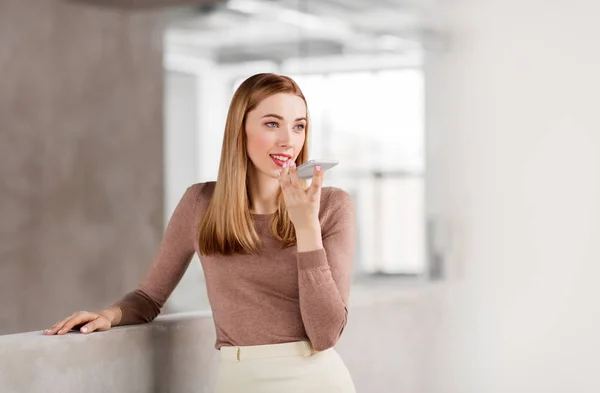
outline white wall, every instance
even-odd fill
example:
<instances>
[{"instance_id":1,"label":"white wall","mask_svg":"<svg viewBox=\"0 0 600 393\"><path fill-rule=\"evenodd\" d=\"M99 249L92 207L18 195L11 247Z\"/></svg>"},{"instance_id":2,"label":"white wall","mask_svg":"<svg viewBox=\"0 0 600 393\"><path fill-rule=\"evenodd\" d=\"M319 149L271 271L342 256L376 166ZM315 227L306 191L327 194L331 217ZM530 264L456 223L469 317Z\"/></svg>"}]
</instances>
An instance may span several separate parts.
<instances>
[{"instance_id":1,"label":"white wall","mask_svg":"<svg viewBox=\"0 0 600 393\"><path fill-rule=\"evenodd\" d=\"M198 118L197 113L198 97L197 93L198 83L196 75L190 73L171 71L166 71L165 76L165 97L164 101L165 111L164 139L165 163L165 199L164 220L166 224L187 187L196 181L198 169L196 163L198 159L196 149Z\"/></svg>"},{"instance_id":2,"label":"white wall","mask_svg":"<svg viewBox=\"0 0 600 393\"><path fill-rule=\"evenodd\" d=\"M199 137L197 131L200 121L197 111L199 103L198 91L200 87L200 81L193 70L183 69L168 69L165 73L165 97L164 106L165 114L164 139L165 159L164 163L165 171L165 196L164 219L165 227L187 187L197 181L201 169L199 165L200 159L197 148ZM164 313L195 310L208 308L201 266L196 256L179 284L170 297L164 308Z\"/></svg>"},{"instance_id":3,"label":"white wall","mask_svg":"<svg viewBox=\"0 0 600 393\"><path fill-rule=\"evenodd\" d=\"M429 56L427 63L428 127L428 194L430 214L451 225L453 241L449 264L449 278L433 299L440 313L430 357L426 391L443 393L600 392L600 301L600 195L599 191L600 163L600 43L600 3L595 0L563 1L509 0L465 1L448 2L445 18L452 36L449 52Z\"/></svg>"}]
</instances>

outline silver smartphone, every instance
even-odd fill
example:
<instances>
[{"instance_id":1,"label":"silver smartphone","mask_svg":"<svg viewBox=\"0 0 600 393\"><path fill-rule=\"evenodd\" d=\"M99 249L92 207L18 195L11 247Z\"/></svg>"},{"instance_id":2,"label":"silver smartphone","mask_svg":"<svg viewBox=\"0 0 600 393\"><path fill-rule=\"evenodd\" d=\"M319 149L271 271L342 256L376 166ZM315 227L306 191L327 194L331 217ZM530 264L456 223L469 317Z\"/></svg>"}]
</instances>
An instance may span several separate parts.
<instances>
[{"instance_id":1,"label":"silver smartphone","mask_svg":"<svg viewBox=\"0 0 600 393\"><path fill-rule=\"evenodd\" d=\"M334 167L339 164L339 161L333 160L313 159L315 160L310 160L303 164L297 167L297 174L299 178L304 179L311 179L314 173L314 169L317 165L321 165L322 171L328 170Z\"/></svg>"}]
</instances>

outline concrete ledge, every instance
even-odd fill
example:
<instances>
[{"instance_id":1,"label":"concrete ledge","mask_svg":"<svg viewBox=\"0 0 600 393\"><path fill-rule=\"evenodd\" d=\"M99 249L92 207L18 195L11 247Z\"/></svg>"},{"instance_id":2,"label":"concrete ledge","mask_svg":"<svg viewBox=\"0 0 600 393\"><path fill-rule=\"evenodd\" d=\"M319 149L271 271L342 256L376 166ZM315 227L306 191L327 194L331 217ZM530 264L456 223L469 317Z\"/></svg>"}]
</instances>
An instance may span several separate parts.
<instances>
[{"instance_id":1,"label":"concrete ledge","mask_svg":"<svg viewBox=\"0 0 600 393\"><path fill-rule=\"evenodd\" d=\"M212 393L219 352L214 349L215 337L213 321L210 312L192 312L161 316L149 324L113 328L109 331L84 335L74 332L61 336L45 336L38 332L0 336L0 393L80 392L91 393L138 393L158 392L181 393ZM413 393L419 391L427 361L424 356L431 319L422 289L416 288L401 289L388 286L357 285L353 290L348 325L336 348L350 369L358 391L362 393L375 392Z\"/></svg>"},{"instance_id":2,"label":"concrete ledge","mask_svg":"<svg viewBox=\"0 0 600 393\"><path fill-rule=\"evenodd\" d=\"M107 332L99 332L88 335L73 332L63 336L44 336L39 332L0 336L0 393L27 392L33 393L50 391L98 393L103 392L127 393L166 392L211 392L218 352L214 348L214 326L209 312L196 312L184 314L175 314L157 318L153 323L141 325L117 327Z\"/></svg>"}]
</instances>

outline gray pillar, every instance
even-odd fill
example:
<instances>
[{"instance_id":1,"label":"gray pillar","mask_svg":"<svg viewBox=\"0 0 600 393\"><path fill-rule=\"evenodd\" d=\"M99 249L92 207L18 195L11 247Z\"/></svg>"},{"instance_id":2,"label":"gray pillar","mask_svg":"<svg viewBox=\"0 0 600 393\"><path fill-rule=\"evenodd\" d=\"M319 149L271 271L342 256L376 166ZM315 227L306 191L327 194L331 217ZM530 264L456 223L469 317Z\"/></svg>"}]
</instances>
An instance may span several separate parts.
<instances>
[{"instance_id":1,"label":"gray pillar","mask_svg":"<svg viewBox=\"0 0 600 393\"><path fill-rule=\"evenodd\" d=\"M0 334L40 329L78 309L95 309L105 306L136 286L152 260L163 231L163 124L162 15L160 11L133 12L54 0L27 2L19 0L0 0L0 237Z\"/></svg>"}]
</instances>

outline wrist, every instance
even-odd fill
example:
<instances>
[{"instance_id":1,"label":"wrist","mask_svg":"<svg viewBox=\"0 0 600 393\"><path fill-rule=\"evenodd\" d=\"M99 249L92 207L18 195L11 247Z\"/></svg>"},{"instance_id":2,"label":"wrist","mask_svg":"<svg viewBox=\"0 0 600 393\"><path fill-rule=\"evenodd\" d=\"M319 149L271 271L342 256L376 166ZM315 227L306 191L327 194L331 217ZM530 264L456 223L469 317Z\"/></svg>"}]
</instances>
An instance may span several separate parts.
<instances>
[{"instance_id":1,"label":"wrist","mask_svg":"<svg viewBox=\"0 0 600 393\"><path fill-rule=\"evenodd\" d=\"M121 309L117 306L112 306L97 313L107 318L110 322L112 327L113 326L117 326L119 323L121 319L122 315Z\"/></svg>"},{"instance_id":2,"label":"wrist","mask_svg":"<svg viewBox=\"0 0 600 393\"><path fill-rule=\"evenodd\" d=\"M313 220L301 225L295 226L295 229L296 233L311 233L316 232L320 233L321 231L321 226L319 221L317 220Z\"/></svg>"},{"instance_id":3,"label":"wrist","mask_svg":"<svg viewBox=\"0 0 600 393\"><path fill-rule=\"evenodd\" d=\"M320 226L311 226L307 227L296 229L297 252L307 252L317 250L323 248Z\"/></svg>"}]
</instances>

